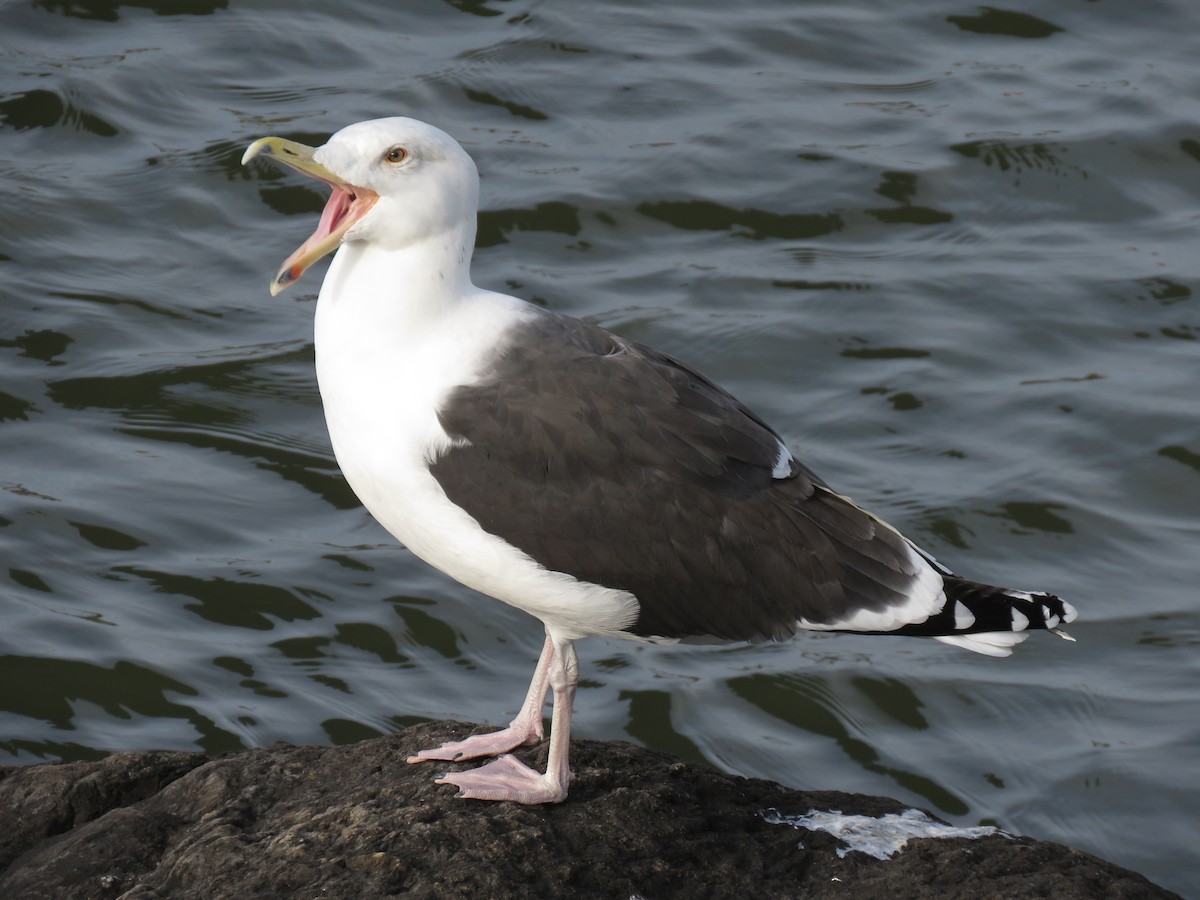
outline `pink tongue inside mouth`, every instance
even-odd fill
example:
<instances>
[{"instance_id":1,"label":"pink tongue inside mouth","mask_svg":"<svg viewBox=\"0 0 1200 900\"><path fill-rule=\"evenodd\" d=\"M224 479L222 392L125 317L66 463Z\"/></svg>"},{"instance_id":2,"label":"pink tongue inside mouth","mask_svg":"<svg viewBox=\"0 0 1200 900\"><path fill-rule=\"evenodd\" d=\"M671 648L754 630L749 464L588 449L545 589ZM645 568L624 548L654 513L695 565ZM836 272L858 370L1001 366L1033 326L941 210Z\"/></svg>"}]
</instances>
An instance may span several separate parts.
<instances>
[{"instance_id":1,"label":"pink tongue inside mouth","mask_svg":"<svg viewBox=\"0 0 1200 900\"><path fill-rule=\"evenodd\" d=\"M315 230L289 258L284 264L288 269L291 281L297 280L307 267L307 263L301 264L300 260L313 248L331 236L335 230L348 214L352 204L352 195L339 187L334 186L321 215L319 222Z\"/></svg>"},{"instance_id":2,"label":"pink tongue inside mouth","mask_svg":"<svg viewBox=\"0 0 1200 900\"><path fill-rule=\"evenodd\" d=\"M352 203L352 194L335 186L324 208L317 229L305 244L311 244L321 240L330 235L348 212Z\"/></svg>"},{"instance_id":3,"label":"pink tongue inside mouth","mask_svg":"<svg viewBox=\"0 0 1200 900\"><path fill-rule=\"evenodd\" d=\"M311 264L317 259L336 249L345 232L368 212L378 199L378 195L367 189L349 190L338 185L330 184L332 190L323 210L316 229L284 263L276 280L276 292L299 279Z\"/></svg>"}]
</instances>

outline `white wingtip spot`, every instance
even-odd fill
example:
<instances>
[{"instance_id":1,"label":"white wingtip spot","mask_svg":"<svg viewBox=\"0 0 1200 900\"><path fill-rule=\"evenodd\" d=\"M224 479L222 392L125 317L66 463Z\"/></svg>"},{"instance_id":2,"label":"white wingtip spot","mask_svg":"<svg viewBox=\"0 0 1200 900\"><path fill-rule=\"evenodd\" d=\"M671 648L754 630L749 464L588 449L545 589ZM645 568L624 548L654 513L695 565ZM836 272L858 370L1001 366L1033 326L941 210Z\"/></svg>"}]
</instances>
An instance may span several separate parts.
<instances>
[{"instance_id":1,"label":"white wingtip spot","mask_svg":"<svg viewBox=\"0 0 1200 900\"><path fill-rule=\"evenodd\" d=\"M784 479L790 477L793 457L790 451L784 444L780 443L778 455L772 471L772 477L776 479Z\"/></svg>"},{"instance_id":2,"label":"white wingtip spot","mask_svg":"<svg viewBox=\"0 0 1200 900\"><path fill-rule=\"evenodd\" d=\"M965 631L971 627L976 621L976 617L965 605L960 602L956 602L954 609L954 618L955 628L960 631Z\"/></svg>"},{"instance_id":3,"label":"white wingtip spot","mask_svg":"<svg viewBox=\"0 0 1200 900\"><path fill-rule=\"evenodd\" d=\"M1029 626L1029 619L1021 612L1014 608L1011 612L1012 627L1014 632L1022 632Z\"/></svg>"},{"instance_id":4,"label":"white wingtip spot","mask_svg":"<svg viewBox=\"0 0 1200 900\"><path fill-rule=\"evenodd\" d=\"M1063 611L1062 621L1065 623L1072 623L1077 617L1077 611L1073 606L1065 601L1062 601Z\"/></svg>"}]
</instances>

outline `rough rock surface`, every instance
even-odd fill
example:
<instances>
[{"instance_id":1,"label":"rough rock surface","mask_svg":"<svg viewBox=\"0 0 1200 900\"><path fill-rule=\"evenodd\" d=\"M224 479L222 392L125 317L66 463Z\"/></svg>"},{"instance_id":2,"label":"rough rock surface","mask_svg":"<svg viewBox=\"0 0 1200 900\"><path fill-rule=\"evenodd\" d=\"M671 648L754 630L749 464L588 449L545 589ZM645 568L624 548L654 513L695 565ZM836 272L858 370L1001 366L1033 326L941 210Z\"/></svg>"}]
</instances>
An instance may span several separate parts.
<instances>
[{"instance_id":1,"label":"rough rock surface","mask_svg":"<svg viewBox=\"0 0 1200 900\"><path fill-rule=\"evenodd\" d=\"M1155 898L1175 896L1133 873L1068 847L1027 838L920 839L885 862L854 851L839 859L837 837L764 821L762 809L800 815L814 809L878 816L905 808L894 800L831 792L797 792L769 782L722 774L627 744L580 741L571 746L576 780L567 803L537 808L454 799L454 788L431 781L451 763L405 764L408 753L472 732L472 726L431 722L391 736L342 747L273 747L213 759L182 752L121 753L98 762L0 768L0 898L278 898L477 897L733 898L824 897L952 898L956 897ZM534 765L544 764L544 746L518 754Z\"/></svg>"}]
</instances>

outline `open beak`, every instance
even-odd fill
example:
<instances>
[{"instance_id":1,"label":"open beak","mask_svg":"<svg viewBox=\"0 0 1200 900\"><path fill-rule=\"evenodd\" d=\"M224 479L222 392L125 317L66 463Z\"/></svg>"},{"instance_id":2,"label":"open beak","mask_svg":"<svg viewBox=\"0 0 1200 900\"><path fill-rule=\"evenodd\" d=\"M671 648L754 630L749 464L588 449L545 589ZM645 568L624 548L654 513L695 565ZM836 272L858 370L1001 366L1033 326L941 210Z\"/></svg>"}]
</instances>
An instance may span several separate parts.
<instances>
[{"instance_id":1,"label":"open beak","mask_svg":"<svg viewBox=\"0 0 1200 900\"><path fill-rule=\"evenodd\" d=\"M253 142L242 157L243 166L256 157L267 157L327 184L332 190L315 231L302 245L286 259L270 284L271 295L276 295L301 277L311 265L337 248L350 228L364 217L380 197L377 193L347 183L314 160L314 147L276 137L265 137Z\"/></svg>"}]
</instances>

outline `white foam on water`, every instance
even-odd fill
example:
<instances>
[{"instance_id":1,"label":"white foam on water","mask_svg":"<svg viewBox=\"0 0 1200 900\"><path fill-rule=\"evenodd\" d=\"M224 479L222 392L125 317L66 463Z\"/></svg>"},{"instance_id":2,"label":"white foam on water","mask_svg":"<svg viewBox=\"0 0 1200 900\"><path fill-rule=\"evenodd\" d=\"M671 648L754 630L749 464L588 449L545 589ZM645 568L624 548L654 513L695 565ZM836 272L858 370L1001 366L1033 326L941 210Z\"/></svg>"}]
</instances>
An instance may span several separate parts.
<instances>
[{"instance_id":1,"label":"white foam on water","mask_svg":"<svg viewBox=\"0 0 1200 900\"><path fill-rule=\"evenodd\" d=\"M936 822L923 812L910 808L899 814L888 814L878 818L859 815L844 815L837 810L821 811L813 809L802 815L786 815L775 809L768 809L759 813L768 824L785 824L810 830L824 831L843 841L846 846L837 849L838 858L844 858L850 851L859 851L880 860L887 860L904 848L910 838L977 838L995 834L1008 835L992 826L981 826L962 828Z\"/></svg>"}]
</instances>

